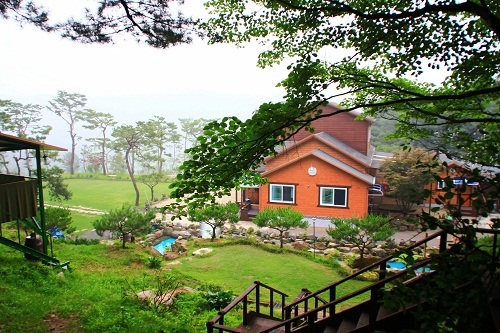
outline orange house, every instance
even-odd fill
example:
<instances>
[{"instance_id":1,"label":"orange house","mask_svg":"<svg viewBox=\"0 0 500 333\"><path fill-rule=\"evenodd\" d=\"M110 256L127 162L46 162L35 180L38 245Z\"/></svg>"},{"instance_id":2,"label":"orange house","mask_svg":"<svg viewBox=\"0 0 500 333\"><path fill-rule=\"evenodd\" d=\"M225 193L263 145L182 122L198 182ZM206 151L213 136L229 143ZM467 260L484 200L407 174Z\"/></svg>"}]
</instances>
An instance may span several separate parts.
<instances>
[{"instance_id":1,"label":"orange house","mask_svg":"<svg viewBox=\"0 0 500 333\"><path fill-rule=\"evenodd\" d=\"M356 217L368 215L369 193L374 188L376 172L382 160L370 145L370 131L375 119L367 117L363 120L355 120L359 112L350 112L342 112L332 116L318 119L313 122L314 133L301 130L285 143L276 156L266 158L264 162L262 176L268 179L268 183L257 188L246 189L243 195L261 210L267 207L290 206L307 217ZM323 114L335 113L341 110L337 105L329 104L323 108Z\"/></svg>"},{"instance_id":2,"label":"orange house","mask_svg":"<svg viewBox=\"0 0 500 333\"><path fill-rule=\"evenodd\" d=\"M468 165L456 160L451 160L441 153L438 158L443 162L447 162L447 166L438 175L443 179L450 177L453 184L452 191L455 195L443 203L446 208L451 209L460 209L463 214L467 216L477 216L477 212L473 206L472 202L477 195L485 201L490 200L487 195L491 191L497 190L486 182L476 180L469 170L475 168L486 169L476 165ZM439 196L443 197L446 191L444 191L445 183L442 181L433 184L431 189L433 194L432 203ZM491 168L491 170L481 172L482 176L488 177L499 172L497 168Z\"/></svg>"}]
</instances>

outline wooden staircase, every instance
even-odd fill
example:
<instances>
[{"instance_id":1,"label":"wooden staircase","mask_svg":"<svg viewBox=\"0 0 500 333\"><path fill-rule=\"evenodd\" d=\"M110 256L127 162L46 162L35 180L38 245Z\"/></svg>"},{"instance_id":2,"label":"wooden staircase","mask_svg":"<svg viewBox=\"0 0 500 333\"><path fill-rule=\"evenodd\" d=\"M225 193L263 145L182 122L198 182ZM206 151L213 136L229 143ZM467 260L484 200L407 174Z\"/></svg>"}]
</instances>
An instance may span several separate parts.
<instances>
[{"instance_id":1,"label":"wooden staircase","mask_svg":"<svg viewBox=\"0 0 500 333\"><path fill-rule=\"evenodd\" d=\"M207 323L207 332L257 333L278 333L305 332L334 333L383 331L387 333L399 332L405 329L415 329L416 321L414 317L417 306L421 308L427 306L427 300L422 300L415 304L406 305L404 308L392 309L383 304L382 299L383 293L390 292L396 281L400 282L413 289L419 288L419 284L436 273L425 268L430 264L430 259L423 260L405 270L392 274L387 274L387 262L394 257L389 256L362 269L345 278L330 285L313 292L303 289L292 302L277 311L271 307L262 307L260 300L267 292L272 304L277 295L282 298L282 305L287 295L257 281L242 294ZM380 278L373 283L348 294L338 297L337 292L340 285L364 273L376 269ZM439 252L447 250L447 234L441 230L409 247L409 251L424 244L440 236ZM224 316L235 309L243 309L241 324L235 328L224 326ZM345 302L350 299L350 305L355 297L363 299L353 306L345 308ZM461 285L455 288L467 288L469 285ZM498 233L494 233L496 241ZM490 332L497 332L495 328Z\"/></svg>"}]
</instances>

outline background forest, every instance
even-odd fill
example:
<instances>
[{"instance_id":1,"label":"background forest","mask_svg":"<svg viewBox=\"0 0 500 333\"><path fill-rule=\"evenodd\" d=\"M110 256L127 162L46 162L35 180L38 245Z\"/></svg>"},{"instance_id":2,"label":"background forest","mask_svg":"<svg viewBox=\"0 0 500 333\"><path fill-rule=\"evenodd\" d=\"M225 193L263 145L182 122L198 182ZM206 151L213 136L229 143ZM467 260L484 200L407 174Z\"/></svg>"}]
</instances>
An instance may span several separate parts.
<instances>
[{"instance_id":1,"label":"background forest","mask_svg":"<svg viewBox=\"0 0 500 333\"><path fill-rule=\"evenodd\" d=\"M214 119L198 118L179 118L177 123L166 121L164 117L156 115L151 119L142 119L133 124L119 124L114 115L86 108L86 95L59 91L56 97L45 106L19 103L9 100L0 100L0 131L20 137L45 142L50 133L56 129L67 131L70 139L62 148L68 148L68 152L57 155L46 151L47 163L58 166L71 175L77 172L100 173L104 175L125 173L134 174L160 174L175 175L179 167L186 158L184 150L197 145L197 139L203 132L203 127ZM378 151L393 152L401 149L402 140L386 138L395 131L396 120L379 118L372 128L372 144ZM0 172L31 175L33 157L29 151L19 151L12 155L4 152L0 153ZM55 114L59 120L59 124L48 124L46 116L48 112Z\"/></svg>"}]
</instances>

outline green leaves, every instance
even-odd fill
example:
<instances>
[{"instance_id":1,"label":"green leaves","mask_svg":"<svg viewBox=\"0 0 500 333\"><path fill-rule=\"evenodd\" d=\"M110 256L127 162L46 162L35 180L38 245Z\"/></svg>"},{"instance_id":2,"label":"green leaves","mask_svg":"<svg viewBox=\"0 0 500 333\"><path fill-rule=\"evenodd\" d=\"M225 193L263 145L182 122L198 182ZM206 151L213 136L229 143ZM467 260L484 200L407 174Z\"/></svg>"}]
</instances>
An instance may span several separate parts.
<instances>
[{"instance_id":1,"label":"green leaves","mask_svg":"<svg viewBox=\"0 0 500 333\"><path fill-rule=\"evenodd\" d=\"M271 66L286 59L292 59L288 77L279 84L287 90L286 102L304 110L302 117L317 117L308 105L349 97L341 103L348 110L363 109L366 113L375 117L387 115L399 121L395 136L412 140L424 138L429 148L452 152L455 156L488 165L497 165L500 148L497 102L500 96L497 74L500 73L499 35L500 17L496 3L439 1L435 4L406 1L330 1L326 0L302 1L231 1L213 0L206 3L213 15L203 26L212 42L243 43L253 41L269 46L258 58L258 66ZM479 138L460 128L465 124L476 130L486 130L492 136ZM283 116L280 124L284 127L298 116L292 112ZM458 153L457 146L472 148Z\"/></svg>"},{"instance_id":2,"label":"green leaves","mask_svg":"<svg viewBox=\"0 0 500 333\"><path fill-rule=\"evenodd\" d=\"M301 228L306 229L309 225L309 223L303 219L303 214L294 210L290 207L284 208L278 207L274 208L266 207L261 211L253 218L252 222L261 227L267 227L278 230L280 233L280 247L283 248L283 232L291 229L292 228Z\"/></svg>"},{"instance_id":3,"label":"green leaves","mask_svg":"<svg viewBox=\"0 0 500 333\"><path fill-rule=\"evenodd\" d=\"M394 235L395 231L391 226L387 217L371 214L363 218L330 218L331 222L334 226L334 228L330 228L326 231L333 239L342 240L355 244L359 248L361 260L363 257L365 249L369 249L369 245L374 244L374 242L387 240Z\"/></svg>"},{"instance_id":4,"label":"green leaves","mask_svg":"<svg viewBox=\"0 0 500 333\"><path fill-rule=\"evenodd\" d=\"M222 228L226 222L235 223L239 221L239 206L235 203L229 202L225 204L214 203L204 206L205 207L190 208L187 213L191 221L196 222L203 222L212 227L212 235L211 240L214 241L216 233L216 228Z\"/></svg>"},{"instance_id":5,"label":"green leaves","mask_svg":"<svg viewBox=\"0 0 500 333\"><path fill-rule=\"evenodd\" d=\"M137 208L125 203L120 209L112 210L101 217L92 223L98 234L102 235L104 231L108 230L112 232L122 235L123 239L122 247L125 248L125 235L129 233L145 233L151 226L151 222L155 215L155 211L149 211L145 213L140 212Z\"/></svg>"},{"instance_id":6,"label":"green leaves","mask_svg":"<svg viewBox=\"0 0 500 333\"><path fill-rule=\"evenodd\" d=\"M424 187L434 180L434 174L438 169L434 162L433 156L422 149L411 149L402 151L394 154L393 158L387 160L383 162L380 171L383 172L391 188L388 194L394 196L397 204L406 218L413 205L423 201L425 194L430 194Z\"/></svg>"},{"instance_id":7,"label":"green leaves","mask_svg":"<svg viewBox=\"0 0 500 333\"><path fill-rule=\"evenodd\" d=\"M203 130L203 134L198 139L198 144L186 150L191 159L185 161L180 168L181 172L171 186L173 190L170 197L182 199L192 207L201 207L215 198L227 195L235 188L246 185L254 185L266 182L255 171L260 165L266 156L274 155L276 145L284 141L293 133L309 124L309 118L305 116L308 112L289 104L281 103L267 103L260 106L250 119L242 121L234 117L227 117L221 120L208 123ZM297 115L291 121L287 116L291 114ZM186 207L178 204L175 209L183 209ZM309 107L314 110L314 106Z\"/></svg>"}]
</instances>

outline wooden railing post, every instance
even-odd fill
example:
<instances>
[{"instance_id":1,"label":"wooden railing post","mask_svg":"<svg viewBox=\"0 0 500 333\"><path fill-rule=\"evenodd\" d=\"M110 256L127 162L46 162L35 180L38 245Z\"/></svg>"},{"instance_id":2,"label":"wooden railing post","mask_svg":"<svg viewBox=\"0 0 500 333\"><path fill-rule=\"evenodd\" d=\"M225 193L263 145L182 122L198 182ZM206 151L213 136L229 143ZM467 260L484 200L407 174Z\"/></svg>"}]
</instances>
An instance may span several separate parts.
<instances>
[{"instance_id":1,"label":"wooden railing post","mask_svg":"<svg viewBox=\"0 0 500 333\"><path fill-rule=\"evenodd\" d=\"M260 284L257 284L255 291L256 291L256 313L259 314L260 314Z\"/></svg>"},{"instance_id":2,"label":"wooden railing post","mask_svg":"<svg viewBox=\"0 0 500 333\"><path fill-rule=\"evenodd\" d=\"M336 298L336 286L333 286L333 288L330 288L330 300L328 301L333 302ZM335 310L335 305L333 305L329 307L329 315L332 316L334 315L336 311Z\"/></svg>"},{"instance_id":3,"label":"wooden railing post","mask_svg":"<svg viewBox=\"0 0 500 333\"><path fill-rule=\"evenodd\" d=\"M213 324L213 321L208 321L206 325L207 327L207 333L214 333L213 326L214 322Z\"/></svg>"},{"instance_id":4,"label":"wooden railing post","mask_svg":"<svg viewBox=\"0 0 500 333\"><path fill-rule=\"evenodd\" d=\"M442 253L447 250L447 233L445 232L443 232L440 237L439 249L439 253Z\"/></svg>"},{"instance_id":5,"label":"wooden railing post","mask_svg":"<svg viewBox=\"0 0 500 333\"><path fill-rule=\"evenodd\" d=\"M379 269L379 280L383 280L386 276L387 268L387 262L384 262L380 264Z\"/></svg>"},{"instance_id":6,"label":"wooden railing post","mask_svg":"<svg viewBox=\"0 0 500 333\"><path fill-rule=\"evenodd\" d=\"M219 316L220 314L221 316L219 320L218 324L223 325L224 325L224 314L221 312L219 312ZM220 327L219 329L219 333L223 333L223 331Z\"/></svg>"},{"instance_id":7,"label":"wooden railing post","mask_svg":"<svg viewBox=\"0 0 500 333\"><path fill-rule=\"evenodd\" d=\"M245 326L248 325L248 296L245 296L243 299L243 323Z\"/></svg>"},{"instance_id":8,"label":"wooden railing post","mask_svg":"<svg viewBox=\"0 0 500 333\"><path fill-rule=\"evenodd\" d=\"M274 295L273 290L270 290L270 315L273 319L274 317Z\"/></svg>"},{"instance_id":9,"label":"wooden railing post","mask_svg":"<svg viewBox=\"0 0 500 333\"><path fill-rule=\"evenodd\" d=\"M281 319L284 319L285 313L284 314L285 308L285 297L282 293L281 298L282 298L281 300L282 308L281 306L282 310L282 315ZM288 310L287 312L289 312ZM288 317L287 319L289 319Z\"/></svg>"}]
</instances>

